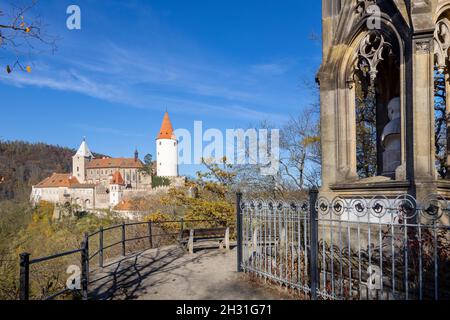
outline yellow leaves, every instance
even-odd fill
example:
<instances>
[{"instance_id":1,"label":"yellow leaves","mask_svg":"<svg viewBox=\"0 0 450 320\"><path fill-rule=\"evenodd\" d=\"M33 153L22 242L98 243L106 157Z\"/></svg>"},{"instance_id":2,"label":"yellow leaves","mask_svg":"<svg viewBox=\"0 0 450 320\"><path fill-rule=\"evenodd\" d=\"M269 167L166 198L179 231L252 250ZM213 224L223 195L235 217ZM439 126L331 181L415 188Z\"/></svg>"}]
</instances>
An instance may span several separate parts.
<instances>
[{"instance_id":1,"label":"yellow leaves","mask_svg":"<svg viewBox=\"0 0 450 320\"><path fill-rule=\"evenodd\" d=\"M160 211L156 211L158 212L155 212L146 217L145 216L145 221L154 222L158 222L169 221L171 217L166 214L160 212Z\"/></svg>"},{"instance_id":2,"label":"yellow leaves","mask_svg":"<svg viewBox=\"0 0 450 320\"><path fill-rule=\"evenodd\" d=\"M32 216L32 220L34 223L43 222L47 222L51 221L53 215L54 209L55 208L53 204L48 202L42 201L38 204L38 205L34 211Z\"/></svg>"},{"instance_id":3,"label":"yellow leaves","mask_svg":"<svg viewBox=\"0 0 450 320\"><path fill-rule=\"evenodd\" d=\"M32 30L30 29L32 28L28 27L26 29L25 27L25 32L28 33Z\"/></svg>"},{"instance_id":4,"label":"yellow leaves","mask_svg":"<svg viewBox=\"0 0 450 320\"><path fill-rule=\"evenodd\" d=\"M303 146L307 146L320 142L320 137L316 136L311 136L304 138L302 142Z\"/></svg>"},{"instance_id":5,"label":"yellow leaves","mask_svg":"<svg viewBox=\"0 0 450 320\"><path fill-rule=\"evenodd\" d=\"M169 222L174 220L170 215L157 211L145 217L144 220L147 221L154 223L157 223L158 225L159 226L165 230L177 230L179 226L180 225L176 222ZM167 223L163 223L167 221L170 221Z\"/></svg>"},{"instance_id":6,"label":"yellow leaves","mask_svg":"<svg viewBox=\"0 0 450 320\"><path fill-rule=\"evenodd\" d=\"M29 73L31 73L32 70L30 66L26 66L26 71Z\"/></svg>"}]
</instances>

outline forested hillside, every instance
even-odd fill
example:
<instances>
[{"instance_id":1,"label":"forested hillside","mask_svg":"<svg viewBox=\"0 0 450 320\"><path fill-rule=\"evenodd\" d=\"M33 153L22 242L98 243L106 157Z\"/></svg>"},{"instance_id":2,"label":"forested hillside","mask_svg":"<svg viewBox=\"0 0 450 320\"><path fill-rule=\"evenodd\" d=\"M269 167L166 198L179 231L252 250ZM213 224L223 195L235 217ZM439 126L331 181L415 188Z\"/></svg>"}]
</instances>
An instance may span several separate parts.
<instances>
[{"instance_id":1,"label":"forested hillside","mask_svg":"<svg viewBox=\"0 0 450 320\"><path fill-rule=\"evenodd\" d=\"M28 199L31 190L31 186L36 184L54 172L63 173L68 173L71 169L72 157L76 151L72 149L68 148L40 143L33 144L21 141L4 141L0 140L0 201L13 199L20 200ZM100 157L103 155L94 155Z\"/></svg>"}]
</instances>

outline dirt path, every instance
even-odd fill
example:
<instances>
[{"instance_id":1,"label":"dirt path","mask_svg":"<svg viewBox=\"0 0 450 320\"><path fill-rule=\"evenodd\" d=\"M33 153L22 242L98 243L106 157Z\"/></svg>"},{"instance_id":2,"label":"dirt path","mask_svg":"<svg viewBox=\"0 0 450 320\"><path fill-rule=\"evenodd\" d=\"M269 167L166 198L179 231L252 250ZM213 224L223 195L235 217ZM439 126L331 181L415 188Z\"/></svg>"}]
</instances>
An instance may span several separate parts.
<instances>
[{"instance_id":1,"label":"dirt path","mask_svg":"<svg viewBox=\"0 0 450 320\"><path fill-rule=\"evenodd\" d=\"M180 248L174 246L161 249L151 250L119 260L103 269L91 270L91 277L90 294L92 299L103 299L122 300L126 299L143 300L195 300L199 299L212 300L264 300L290 298L280 291L250 282L245 275L236 272L236 249L229 251L213 249L199 251L193 255L188 254Z\"/></svg>"}]
</instances>

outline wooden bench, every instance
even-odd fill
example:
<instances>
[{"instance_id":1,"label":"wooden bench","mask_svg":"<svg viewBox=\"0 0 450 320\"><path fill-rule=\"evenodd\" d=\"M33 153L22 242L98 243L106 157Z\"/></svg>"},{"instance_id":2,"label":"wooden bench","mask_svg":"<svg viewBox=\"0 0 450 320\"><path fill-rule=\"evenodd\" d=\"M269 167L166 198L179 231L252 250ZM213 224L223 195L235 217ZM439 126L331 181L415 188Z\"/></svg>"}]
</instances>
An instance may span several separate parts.
<instances>
[{"instance_id":1,"label":"wooden bench","mask_svg":"<svg viewBox=\"0 0 450 320\"><path fill-rule=\"evenodd\" d=\"M220 249L223 249L224 245L227 250L231 249L230 248L230 240L229 242L230 228L211 228L209 229L188 229L182 231L180 237L180 241L183 245L187 245L189 253L192 254L194 253L194 243L200 242L213 241L218 241Z\"/></svg>"}]
</instances>

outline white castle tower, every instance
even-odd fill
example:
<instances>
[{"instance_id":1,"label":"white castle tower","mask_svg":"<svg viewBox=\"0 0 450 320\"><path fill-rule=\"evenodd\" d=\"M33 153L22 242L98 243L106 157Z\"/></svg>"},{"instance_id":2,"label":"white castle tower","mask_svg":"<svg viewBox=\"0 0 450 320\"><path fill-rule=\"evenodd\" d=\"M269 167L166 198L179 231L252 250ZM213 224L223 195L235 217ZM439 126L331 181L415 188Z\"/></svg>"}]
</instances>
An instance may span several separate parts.
<instances>
[{"instance_id":1,"label":"white castle tower","mask_svg":"<svg viewBox=\"0 0 450 320\"><path fill-rule=\"evenodd\" d=\"M77 152L73 157L73 159L72 176L77 178L77 180L81 183L85 183L86 179L86 167L87 163L91 161L94 157L89 148L85 139L83 139L83 141L80 146Z\"/></svg>"},{"instance_id":2,"label":"white castle tower","mask_svg":"<svg viewBox=\"0 0 450 320\"><path fill-rule=\"evenodd\" d=\"M160 131L159 135L156 141L157 147L156 146L157 154L157 177L178 177L178 142L176 137L173 132L174 131L170 120L168 112L166 112L164 116L163 122Z\"/></svg>"}]
</instances>

